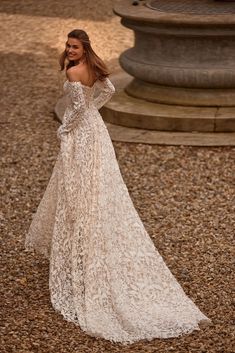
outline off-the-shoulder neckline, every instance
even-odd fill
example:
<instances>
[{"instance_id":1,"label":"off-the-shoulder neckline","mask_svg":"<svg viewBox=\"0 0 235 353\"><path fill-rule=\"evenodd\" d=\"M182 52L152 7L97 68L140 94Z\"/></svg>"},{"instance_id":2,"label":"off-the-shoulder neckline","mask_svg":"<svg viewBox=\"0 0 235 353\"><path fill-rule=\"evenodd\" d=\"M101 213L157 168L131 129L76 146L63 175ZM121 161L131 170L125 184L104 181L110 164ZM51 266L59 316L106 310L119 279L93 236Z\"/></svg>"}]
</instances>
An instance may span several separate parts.
<instances>
[{"instance_id":1,"label":"off-the-shoulder neckline","mask_svg":"<svg viewBox=\"0 0 235 353\"><path fill-rule=\"evenodd\" d=\"M81 81L71 81L67 80L65 81L71 84L76 83L77 83L86 88L92 89L96 83L97 82L96 80L92 86L88 86L81 83Z\"/></svg>"}]
</instances>

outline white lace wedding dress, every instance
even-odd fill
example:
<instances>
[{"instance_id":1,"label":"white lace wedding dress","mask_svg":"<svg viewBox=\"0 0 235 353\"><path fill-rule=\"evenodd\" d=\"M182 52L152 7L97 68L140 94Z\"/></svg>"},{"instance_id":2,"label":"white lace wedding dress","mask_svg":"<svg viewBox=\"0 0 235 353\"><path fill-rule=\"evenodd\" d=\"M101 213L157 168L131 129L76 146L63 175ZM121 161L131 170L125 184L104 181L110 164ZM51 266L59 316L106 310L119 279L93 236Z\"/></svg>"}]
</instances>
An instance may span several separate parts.
<instances>
[{"instance_id":1,"label":"white lace wedding dress","mask_svg":"<svg viewBox=\"0 0 235 353\"><path fill-rule=\"evenodd\" d=\"M179 336L200 329L198 325L200 321L211 322L187 296L164 262L145 229L135 209L119 169L112 143L106 127L98 110L102 105L108 101L114 92L114 87L108 78L104 82L96 81L92 87L85 86L79 82L65 82L64 88L67 99L67 106L62 123L57 133L61 140L60 149L50 180L30 226L25 242L26 251L32 249L45 255L50 261L49 284L52 305L55 310L61 313L66 320L76 323L90 335L125 344L131 343L141 339L166 338ZM99 93L98 97L94 98L95 91Z\"/></svg>"}]
</instances>

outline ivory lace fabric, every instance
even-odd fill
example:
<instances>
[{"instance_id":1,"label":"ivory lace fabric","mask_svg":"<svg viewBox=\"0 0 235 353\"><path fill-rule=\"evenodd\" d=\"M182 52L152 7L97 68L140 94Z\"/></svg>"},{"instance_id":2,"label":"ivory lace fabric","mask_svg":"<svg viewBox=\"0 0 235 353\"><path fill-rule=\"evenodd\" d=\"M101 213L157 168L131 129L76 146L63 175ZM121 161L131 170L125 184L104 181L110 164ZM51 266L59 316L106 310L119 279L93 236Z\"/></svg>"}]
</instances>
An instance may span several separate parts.
<instances>
[{"instance_id":1,"label":"ivory lace fabric","mask_svg":"<svg viewBox=\"0 0 235 353\"><path fill-rule=\"evenodd\" d=\"M67 102L67 106L63 119L63 123L59 128L57 134L61 140L60 149L50 180L32 221L25 240L25 248L44 254L50 260L49 283L51 302L54 309L62 314L65 319L78 325L90 335L125 344L132 343L141 339L166 338L179 336L200 329L198 323L203 320L210 321L186 294L166 265L153 243L135 209L121 174L110 137L98 109L109 100L115 89L108 78L104 82L96 81L92 87L85 86L78 82L65 82L64 86ZM99 94L95 99L95 92Z\"/></svg>"}]
</instances>

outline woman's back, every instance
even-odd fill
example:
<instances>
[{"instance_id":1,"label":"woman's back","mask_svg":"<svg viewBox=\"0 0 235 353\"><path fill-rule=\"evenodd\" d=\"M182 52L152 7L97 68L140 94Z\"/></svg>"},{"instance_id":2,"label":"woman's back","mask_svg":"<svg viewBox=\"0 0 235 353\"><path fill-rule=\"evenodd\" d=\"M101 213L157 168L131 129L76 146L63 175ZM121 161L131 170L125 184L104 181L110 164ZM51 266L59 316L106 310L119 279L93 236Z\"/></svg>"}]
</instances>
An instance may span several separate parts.
<instances>
[{"instance_id":1,"label":"woman's back","mask_svg":"<svg viewBox=\"0 0 235 353\"><path fill-rule=\"evenodd\" d=\"M87 64L85 63L81 63L81 64L74 66L70 68L66 71L66 75L69 81L80 81L83 85L87 86L92 87L95 81L95 77L94 73L89 72L89 69Z\"/></svg>"}]
</instances>

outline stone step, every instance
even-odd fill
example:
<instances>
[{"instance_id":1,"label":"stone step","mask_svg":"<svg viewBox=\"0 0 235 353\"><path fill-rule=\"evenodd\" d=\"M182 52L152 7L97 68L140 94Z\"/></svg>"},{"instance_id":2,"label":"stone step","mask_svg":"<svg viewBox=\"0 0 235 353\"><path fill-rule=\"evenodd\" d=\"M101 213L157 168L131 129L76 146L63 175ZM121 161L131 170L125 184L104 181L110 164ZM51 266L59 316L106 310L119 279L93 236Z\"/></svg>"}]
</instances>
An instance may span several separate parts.
<instances>
[{"instance_id":1,"label":"stone step","mask_svg":"<svg viewBox=\"0 0 235 353\"><path fill-rule=\"evenodd\" d=\"M117 90L117 92L107 104L101 109L101 113L104 120L110 123L130 127L153 130L168 131L175 131L190 132L194 131L205 132L235 132L235 107L196 107L173 105L154 103L132 97L126 94L123 88Z\"/></svg>"},{"instance_id":2,"label":"stone step","mask_svg":"<svg viewBox=\"0 0 235 353\"><path fill-rule=\"evenodd\" d=\"M176 132L162 131L146 130L134 128L130 128L118 125L110 124L112 123L105 123L112 141L128 142L137 143L151 144L166 145L174 145L197 146L235 146L235 132L229 132L225 133L219 132L215 133L215 132L210 133L200 132Z\"/></svg>"}]
</instances>

